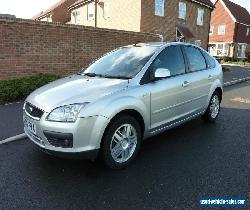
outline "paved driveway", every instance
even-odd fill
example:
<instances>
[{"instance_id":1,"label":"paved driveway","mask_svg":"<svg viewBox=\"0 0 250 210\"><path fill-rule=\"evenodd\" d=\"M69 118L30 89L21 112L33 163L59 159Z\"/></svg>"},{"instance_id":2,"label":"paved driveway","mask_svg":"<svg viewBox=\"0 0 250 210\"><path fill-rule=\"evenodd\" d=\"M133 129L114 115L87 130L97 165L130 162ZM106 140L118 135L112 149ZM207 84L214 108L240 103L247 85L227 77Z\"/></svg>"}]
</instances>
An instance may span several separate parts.
<instances>
[{"instance_id":1,"label":"paved driveway","mask_svg":"<svg viewBox=\"0 0 250 210\"><path fill-rule=\"evenodd\" d=\"M150 139L144 142L140 153L133 165L121 171L113 171L105 169L99 164L86 161L65 160L48 156L37 150L30 141L26 140L0 145L0 208L9 209L112 209L206 209L199 206L199 199L204 196L219 197L244 197L250 203L250 140L250 105L243 101L232 100L236 97L250 98L250 82L225 88L224 98L222 106L221 114L216 124L206 124L199 118L179 127ZM250 209L246 207L240 209Z\"/></svg>"}]
</instances>

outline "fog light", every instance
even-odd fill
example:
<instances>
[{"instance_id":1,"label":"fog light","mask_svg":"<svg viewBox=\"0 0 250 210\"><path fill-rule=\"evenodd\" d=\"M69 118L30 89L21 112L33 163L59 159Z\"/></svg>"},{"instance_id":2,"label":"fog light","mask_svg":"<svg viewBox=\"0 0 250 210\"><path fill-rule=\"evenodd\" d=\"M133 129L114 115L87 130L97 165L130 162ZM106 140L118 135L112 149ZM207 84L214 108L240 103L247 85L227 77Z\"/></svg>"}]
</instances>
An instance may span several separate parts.
<instances>
[{"instance_id":1,"label":"fog light","mask_svg":"<svg viewBox=\"0 0 250 210\"><path fill-rule=\"evenodd\" d=\"M48 131L44 131L44 135L45 135L48 141L52 146L64 148L72 148L73 146L73 134L69 133L61 133Z\"/></svg>"}]
</instances>

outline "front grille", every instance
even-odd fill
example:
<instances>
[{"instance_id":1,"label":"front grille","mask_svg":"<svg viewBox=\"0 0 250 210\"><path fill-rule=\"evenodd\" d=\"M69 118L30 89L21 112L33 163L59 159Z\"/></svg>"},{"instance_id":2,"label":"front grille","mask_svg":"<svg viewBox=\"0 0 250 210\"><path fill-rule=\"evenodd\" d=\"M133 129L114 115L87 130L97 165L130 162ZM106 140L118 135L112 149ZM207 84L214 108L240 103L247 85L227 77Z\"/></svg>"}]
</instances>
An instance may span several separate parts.
<instances>
[{"instance_id":1,"label":"front grille","mask_svg":"<svg viewBox=\"0 0 250 210\"><path fill-rule=\"evenodd\" d=\"M33 117L36 118L40 119L44 113L44 112L31 104L27 102L25 104L25 109L28 114Z\"/></svg>"}]
</instances>

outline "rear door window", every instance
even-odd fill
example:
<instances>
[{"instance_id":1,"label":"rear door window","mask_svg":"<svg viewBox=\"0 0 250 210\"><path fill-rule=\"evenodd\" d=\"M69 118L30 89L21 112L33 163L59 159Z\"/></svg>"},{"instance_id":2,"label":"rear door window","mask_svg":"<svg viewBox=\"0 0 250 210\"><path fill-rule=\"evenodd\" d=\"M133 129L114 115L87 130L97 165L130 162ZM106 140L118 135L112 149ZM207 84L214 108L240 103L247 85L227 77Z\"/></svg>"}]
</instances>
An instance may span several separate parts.
<instances>
[{"instance_id":1,"label":"rear door window","mask_svg":"<svg viewBox=\"0 0 250 210\"><path fill-rule=\"evenodd\" d=\"M209 69L214 68L215 68L216 64L216 63L213 57L208 54L209 53L203 52L202 53L204 56L206 60L207 64L207 66Z\"/></svg>"},{"instance_id":2,"label":"rear door window","mask_svg":"<svg viewBox=\"0 0 250 210\"><path fill-rule=\"evenodd\" d=\"M206 61L204 57L198 48L196 48L192 46L184 46L186 54L189 64L189 71L192 72L203 70L205 70L207 67Z\"/></svg>"}]
</instances>

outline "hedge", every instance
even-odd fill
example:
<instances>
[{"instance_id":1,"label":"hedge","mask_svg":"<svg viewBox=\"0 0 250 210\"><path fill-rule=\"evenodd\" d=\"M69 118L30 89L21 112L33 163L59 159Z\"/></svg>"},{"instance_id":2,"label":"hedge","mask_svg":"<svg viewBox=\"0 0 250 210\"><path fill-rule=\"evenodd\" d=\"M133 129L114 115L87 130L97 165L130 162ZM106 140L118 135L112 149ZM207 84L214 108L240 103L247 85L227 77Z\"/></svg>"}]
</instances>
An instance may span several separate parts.
<instances>
[{"instance_id":1,"label":"hedge","mask_svg":"<svg viewBox=\"0 0 250 210\"><path fill-rule=\"evenodd\" d=\"M10 80L0 80L0 104L6 104L4 103L14 102L18 101L23 100L32 92L36 89L42 86L60 78L60 77L56 75L41 74L37 75L28 77Z\"/></svg>"}]
</instances>

